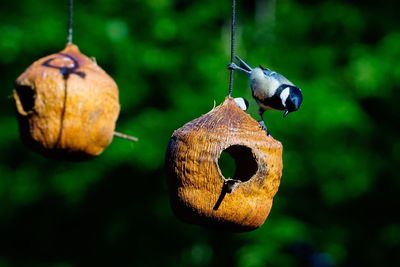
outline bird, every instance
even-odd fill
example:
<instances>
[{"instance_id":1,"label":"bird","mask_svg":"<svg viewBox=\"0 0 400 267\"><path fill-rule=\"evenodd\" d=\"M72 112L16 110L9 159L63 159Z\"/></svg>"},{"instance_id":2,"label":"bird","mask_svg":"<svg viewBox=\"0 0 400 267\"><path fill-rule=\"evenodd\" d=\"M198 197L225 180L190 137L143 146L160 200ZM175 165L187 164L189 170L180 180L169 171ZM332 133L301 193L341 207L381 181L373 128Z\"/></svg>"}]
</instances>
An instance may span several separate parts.
<instances>
[{"instance_id":1,"label":"bird","mask_svg":"<svg viewBox=\"0 0 400 267\"><path fill-rule=\"evenodd\" d=\"M302 104L303 96L300 88L299 88L282 75L276 72L262 66L252 68L244 61L240 57L236 56L236 58L239 62L239 66L232 62L228 65L228 69L242 71L248 75L253 98L255 99L259 107L259 114L261 118L260 124L264 130L268 132L263 117L264 112L269 109L279 110L284 111L283 116L284 118L290 113L298 110Z\"/></svg>"}]
</instances>

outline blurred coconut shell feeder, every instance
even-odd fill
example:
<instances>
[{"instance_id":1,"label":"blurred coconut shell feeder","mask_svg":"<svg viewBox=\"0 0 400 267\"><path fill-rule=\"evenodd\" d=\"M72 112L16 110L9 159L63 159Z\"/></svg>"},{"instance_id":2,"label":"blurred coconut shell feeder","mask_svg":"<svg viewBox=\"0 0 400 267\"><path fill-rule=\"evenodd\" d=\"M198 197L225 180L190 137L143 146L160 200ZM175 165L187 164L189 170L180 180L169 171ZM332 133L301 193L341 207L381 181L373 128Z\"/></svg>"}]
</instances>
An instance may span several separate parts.
<instances>
[{"instance_id":1,"label":"blurred coconut shell feeder","mask_svg":"<svg viewBox=\"0 0 400 267\"><path fill-rule=\"evenodd\" d=\"M62 51L42 58L36 61L24 72L17 78L13 92L19 124L20 137L25 144L34 150L48 157L74 160L97 156L111 143L114 135L123 138L137 142L137 138L114 131L120 108L118 87L114 80L92 59L81 53L76 45L72 44L72 25L73 1L69 0L68 43Z\"/></svg>"},{"instance_id":2,"label":"blurred coconut shell feeder","mask_svg":"<svg viewBox=\"0 0 400 267\"><path fill-rule=\"evenodd\" d=\"M114 80L91 59L81 53L76 45L70 43L61 52L47 56L36 61L23 73L17 78L13 94L18 116L20 135L23 142L31 148L47 156L54 157L67 157L78 158L98 155L109 145L113 138L116 121L118 117L120 109L118 93L118 88Z\"/></svg>"},{"instance_id":3,"label":"blurred coconut shell feeder","mask_svg":"<svg viewBox=\"0 0 400 267\"><path fill-rule=\"evenodd\" d=\"M206 114L186 124L174 132L168 144L166 160L166 167L168 175L168 183L172 208L177 217L188 223L216 226L241 231L256 229L264 223L271 209L273 198L278 189L282 173L282 146L280 142L269 136L251 116L241 110L231 97L227 97L223 103ZM225 150L235 161L236 168L233 177L224 177L219 166L219 158Z\"/></svg>"}]
</instances>

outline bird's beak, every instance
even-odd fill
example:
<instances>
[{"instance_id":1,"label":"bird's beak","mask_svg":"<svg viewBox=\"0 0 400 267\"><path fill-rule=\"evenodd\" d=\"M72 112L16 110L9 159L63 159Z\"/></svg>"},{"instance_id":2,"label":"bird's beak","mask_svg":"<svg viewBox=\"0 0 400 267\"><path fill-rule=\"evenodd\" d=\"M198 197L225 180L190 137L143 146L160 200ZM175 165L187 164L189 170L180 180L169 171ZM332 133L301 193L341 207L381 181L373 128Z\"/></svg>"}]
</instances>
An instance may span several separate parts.
<instances>
[{"instance_id":1,"label":"bird's beak","mask_svg":"<svg viewBox=\"0 0 400 267\"><path fill-rule=\"evenodd\" d=\"M288 115L289 111L287 110L285 110L283 114L283 117L286 117Z\"/></svg>"}]
</instances>

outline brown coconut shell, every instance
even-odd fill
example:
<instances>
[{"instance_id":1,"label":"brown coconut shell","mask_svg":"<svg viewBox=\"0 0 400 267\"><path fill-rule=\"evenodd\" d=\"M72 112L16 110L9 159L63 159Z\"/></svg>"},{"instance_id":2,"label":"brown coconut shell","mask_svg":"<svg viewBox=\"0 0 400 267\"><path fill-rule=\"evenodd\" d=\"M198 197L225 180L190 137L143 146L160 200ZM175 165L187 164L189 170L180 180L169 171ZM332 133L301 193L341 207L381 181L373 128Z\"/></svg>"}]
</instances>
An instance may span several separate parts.
<instances>
[{"instance_id":1,"label":"brown coconut shell","mask_svg":"<svg viewBox=\"0 0 400 267\"><path fill-rule=\"evenodd\" d=\"M274 196L277 192L282 174L282 144L267 134L253 118L238 107L233 99L228 97L220 106L216 107L206 114L186 124L174 132L169 142L166 158L166 167L168 175L168 183L172 208L175 214L182 220L190 223L215 226L241 231L256 229L264 223L271 209ZM234 177L224 177L218 164L220 156L224 150L234 158L236 165ZM224 182L229 178L237 180L229 189L230 182Z\"/></svg>"},{"instance_id":2,"label":"brown coconut shell","mask_svg":"<svg viewBox=\"0 0 400 267\"><path fill-rule=\"evenodd\" d=\"M77 159L99 155L112 141L116 122L120 111L118 87L112 78L91 59L81 53L76 45L69 44L61 52L47 56L36 61L23 73L17 79L15 85L14 96L19 122L20 135L23 142L33 149L47 156L60 158Z\"/></svg>"}]
</instances>

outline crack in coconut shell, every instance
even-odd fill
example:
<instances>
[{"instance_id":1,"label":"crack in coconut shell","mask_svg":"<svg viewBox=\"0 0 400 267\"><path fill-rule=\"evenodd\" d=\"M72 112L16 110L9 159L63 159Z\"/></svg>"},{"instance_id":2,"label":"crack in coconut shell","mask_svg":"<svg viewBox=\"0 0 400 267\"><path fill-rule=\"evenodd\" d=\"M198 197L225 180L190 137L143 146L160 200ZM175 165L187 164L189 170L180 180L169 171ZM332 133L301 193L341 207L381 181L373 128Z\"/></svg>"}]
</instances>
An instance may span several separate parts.
<instances>
[{"instance_id":1,"label":"crack in coconut shell","mask_svg":"<svg viewBox=\"0 0 400 267\"><path fill-rule=\"evenodd\" d=\"M23 142L34 150L50 157L70 159L79 159L98 155L111 143L120 108L119 103L118 88L114 80L91 59L80 53L78 47L69 43L64 50L58 53L47 56L36 61L23 73L17 78L14 92L14 96L19 124L20 135Z\"/></svg>"},{"instance_id":2,"label":"crack in coconut shell","mask_svg":"<svg viewBox=\"0 0 400 267\"><path fill-rule=\"evenodd\" d=\"M282 173L282 144L267 134L253 118L238 107L232 98L228 97L220 106L214 108L206 114L186 124L174 132L167 147L166 165L171 203L174 213L182 220L191 223L215 226L241 231L252 230L262 225L266 219L272 206L272 200L278 189ZM235 146L252 152L241 154L247 158L243 162L248 166L239 166L239 172L233 177L239 181L230 193L223 189L230 177L224 177L218 165L218 159L223 151ZM251 175L242 181L240 172ZM237 165L242 160L236 160ZM251 166L255 161L256 166Z\"/></svg>"}]
</instances>

